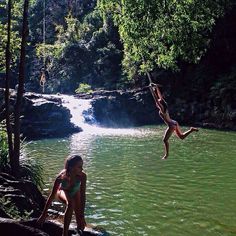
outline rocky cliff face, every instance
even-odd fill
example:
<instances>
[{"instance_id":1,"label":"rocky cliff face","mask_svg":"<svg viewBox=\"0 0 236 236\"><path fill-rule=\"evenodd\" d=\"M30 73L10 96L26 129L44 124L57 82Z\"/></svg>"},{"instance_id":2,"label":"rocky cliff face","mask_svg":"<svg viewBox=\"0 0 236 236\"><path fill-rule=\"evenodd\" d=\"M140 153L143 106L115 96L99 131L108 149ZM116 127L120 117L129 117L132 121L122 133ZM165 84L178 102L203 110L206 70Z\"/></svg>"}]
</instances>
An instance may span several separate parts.
<instances>
[{"instance_id":1,"label":"rocky cliff face","mask_svg":"<svg viewBox=\"0 0 236 236\"><path fill-rule=\"evenodd\" d=\"M145 89L137 91L98 91L93 93L89 98L93 98L93 113L95 118L99 124L105 127L129 127L158 124L163 123L163 122L160 118L152 96L147 87ZM222 129L236 130L236 113L233 109L232 102L234 97L230 96L231 102L224 107L226 110L219 110L219 107L214 105L217 98L212 96L213 101L209 100L202 101L197 98L201 95L195 96L194 94L191 100L183 96L175 97L168 97L167 100L169 105L168 107L171 117L176 120L182 125L187 125L211 128ZM88 96L82 95L78 95L78 97L83 97L88 98ZM227 105L232 107L227 110ZM221 92L226 92L224 88ZM224 101L219 101L219 97L218 100L221 104Z\"/></svg>"},{"instance_id":2,"label":"rocky cliff face","mask_svg":"<svg viewBox=\"0 0 236 236\"><path fill-rule=\"evenodd\" d=\"M61 105L61 99L50 95L46 97L38 94L32 93L25 93L24 100L22 113L23 113L21 130L24 136L30 139L40 138L63 137L75 132L80 132L81 128L74 126L70 121L71 116L70 111Z\"/></svg>"},{"instance_id":3,"label":"rocky cliff face","mask_svg":"<svg viewBox=\"0 0 236 236\"><path fill-rule=\"evenodd\" d=\"M82 129L73 125L70 121L71 116L70 112L67 108L63 107L61 103L61 99L54 96L44 96L40 94L32 93L25 93L22 104L21 119L21 132L24 137L28 139L48 138L57 137L64 137L72 133L82 131ZM15 92L13 89L11 92L11 109L13 112L13 108L15 99ZM2 116L4 116L3 96L4 97L3 89L0 89L0 95L2 107Z\"/></svg>"},{"instance_id":4,"label":"rocky cliff face","mask_svg":"<svg viewBox=\"0 0 236 236\"><path fill-rule=\"evenodd\" d=\"M95 92L92 104L95 118L99 123L101 125L107 127L127 127L148 125L160 123L160 119L150 92L146 89L142 91L107 91L103 91Z\"/></svg>"},{"instance_id":5,"label":"rocky cliff face","mask_svg":"<svg viewBox=\"0 0 236 236\"><path fill-rule=\"evenodd\" d=\"M8 174L1 172L0 175L0 199L4 198L5 200L5 204L1 203L0 210L2 213L0 216L1 217L11 218L12 217L5 212L5 208L9 209L14 206L18 211L20 215L24 215L27 211L31 217L38 217L40 214L43 208L45 203L45 199L44 198L36 186L31 181L27 180L19 180Z\"/></svg>"}]
</instances>

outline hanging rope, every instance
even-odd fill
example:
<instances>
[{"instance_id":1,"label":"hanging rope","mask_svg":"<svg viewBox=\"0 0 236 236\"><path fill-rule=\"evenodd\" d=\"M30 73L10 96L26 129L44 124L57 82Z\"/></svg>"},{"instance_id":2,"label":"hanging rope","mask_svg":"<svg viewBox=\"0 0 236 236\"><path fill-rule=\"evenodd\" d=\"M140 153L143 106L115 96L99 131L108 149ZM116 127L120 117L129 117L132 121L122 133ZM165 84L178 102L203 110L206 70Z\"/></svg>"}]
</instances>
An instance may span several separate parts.
<instances>
[{"instance_id":1,"label":"hanging rope","mask_svg":"<svg viewBox=\"0 0 236 236\"><path fill-rule=\"evenodd\" d=\"M155 93L155 87L157 86L161 86L158 84L153 83L152 78L151 80L151 76L149 72L146 72L149 82L149 88L156 104L157 104L158 98ZM143 54L142 57L143 63L145 63L145 60Z\"/></svg>"},{"instance_id":2,"label":"hanging rope","mask_svg":"<svg viewBox=\"0 0 236 236\"><path fill-rule=\"evenodd\" d=\"M46 11L45 13L46 9L46 0L44 0L43 3L43 68L41 70L40 85L42 88L44 94L45 89L46 77L46 60L45 51L46 35Z\"/></svg>"}]
</instances>

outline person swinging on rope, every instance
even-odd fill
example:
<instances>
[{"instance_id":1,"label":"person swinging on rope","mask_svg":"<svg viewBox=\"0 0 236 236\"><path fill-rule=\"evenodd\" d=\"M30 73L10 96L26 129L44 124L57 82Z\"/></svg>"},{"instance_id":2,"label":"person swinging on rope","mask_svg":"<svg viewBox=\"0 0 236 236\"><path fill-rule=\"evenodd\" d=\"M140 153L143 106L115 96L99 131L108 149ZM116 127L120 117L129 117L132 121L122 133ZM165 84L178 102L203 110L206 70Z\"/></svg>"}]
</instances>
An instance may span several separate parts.
<instances>
[{"instance_id":1,"label":"person swinging on rope","mask_svg":"<svg viewBox=\"0 0 236 236\"><path fill-rule=\"evenodd\" d=\"M41 87L43 87L43 91L44 93L44 88L46 81L46 71L44 67L41 69L40 83L39 81Z\"/></svg>"},{"instance_id":2,"label":"person swinging on rope","mask_svg":"<svg viewBox=\"0 0 236 236\"><path fill-rule=\"evenodd\" d=\"M168 141L174 131L176 135L176 136L180 138L180 139L184 139L191 133L195 131L198 131L198 128L192 127L190 129L183 133L177 121L171 119L169 114L167 102L164 99L157 84L151 83L150 84L150 88L152 89L152 93L154 97L156 105L159 110L159 114L162 119L168 127L167 128L166 130L163 138L164 146L165 153L162 159L167 159L167 158L169 154L169 143Z\"/></svg>"}]
</instances>

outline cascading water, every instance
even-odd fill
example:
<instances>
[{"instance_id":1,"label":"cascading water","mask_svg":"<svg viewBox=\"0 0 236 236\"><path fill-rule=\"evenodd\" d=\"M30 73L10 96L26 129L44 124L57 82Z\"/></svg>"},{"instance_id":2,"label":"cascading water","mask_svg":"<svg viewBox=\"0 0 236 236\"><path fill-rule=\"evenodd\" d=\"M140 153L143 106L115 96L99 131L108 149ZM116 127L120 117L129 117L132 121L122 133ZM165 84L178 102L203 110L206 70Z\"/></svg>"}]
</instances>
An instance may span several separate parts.
<instances>
[{"instance_id":1,"label":"cascading water","mask_svg":"<svg viewBox=\"0 0 236 236\"><path fill-rule=\"evenodd\" d=\"M139 129L125 128L120 129L116 128L108 128L100 127L93 116L93 112L91 103L92 99L79 99L71 95L59 95L62 101L62 105L69 109L72 116L71 118L71 122L75 125L82 128L83 129L83 133L97 135L131 135L140 136L138 135L144 136L143 132Z\"/></svg>"},{"instance_id":2,"label":"cascading water","mask_svg":"<svg viewBox=\"0 0 236 236\"><path fill-rule=\"evenodd\" d=\"M96 128L96 121L93 116L92 111L91 99L79 99L69 95L61 95L62 103L63 106L70 110L71 116L71 122L75 125L82 128L84 131L90 129L95 126Z\"/></svg>"}]
</instances>

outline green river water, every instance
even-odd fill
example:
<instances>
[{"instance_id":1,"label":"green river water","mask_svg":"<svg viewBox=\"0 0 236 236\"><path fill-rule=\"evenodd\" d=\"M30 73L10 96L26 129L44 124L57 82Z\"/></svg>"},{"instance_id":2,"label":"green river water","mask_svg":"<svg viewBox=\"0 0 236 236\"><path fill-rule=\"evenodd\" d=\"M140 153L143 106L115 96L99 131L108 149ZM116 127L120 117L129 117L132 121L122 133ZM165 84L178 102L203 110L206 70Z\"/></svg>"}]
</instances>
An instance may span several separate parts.
<instances>
[{"instance_id":1,"label":"green river water","mask_svg":"<svg viewBox=\"0 0 236 236\"><path fill-rule=\"evenodd\" d=\"M173 136L170 140L170 154L169 159L162 161L161 157L163 153L162 138L165 127L160 126L119 130L103 129L96 133L82 132L63 139L46 139L32 142L27 145L27 151L44 166L45 190L50 189L52 182L57 174L63 167L64 159L68 154L77 153L82 155L84 160L84 169L88 176L87 189L86 222L104 228L110 235L129 236L199 236L236 235L236 132L230 132L202 129L197 133L193 133L184 140L180 140Z\"/></svg>"}]
</instances>

